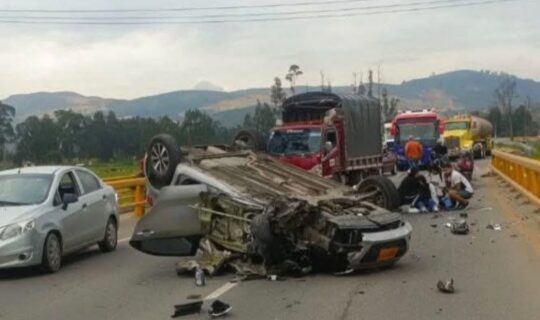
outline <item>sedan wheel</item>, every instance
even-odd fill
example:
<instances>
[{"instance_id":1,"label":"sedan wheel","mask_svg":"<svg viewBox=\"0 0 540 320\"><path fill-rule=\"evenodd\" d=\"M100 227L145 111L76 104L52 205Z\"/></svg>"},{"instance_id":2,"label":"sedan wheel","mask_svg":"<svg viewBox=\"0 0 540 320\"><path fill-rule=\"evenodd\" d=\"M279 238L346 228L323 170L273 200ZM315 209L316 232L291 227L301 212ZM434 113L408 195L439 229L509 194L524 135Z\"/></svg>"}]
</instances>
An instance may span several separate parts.
<instances>
[{"instance_id":1,"label":"sedan wheel","mask_svg":"<svg viewBox=\"0 0 540 320\"><path fill-rule=\"evenodd\" d=\"M117 246L117 227L116 223L114 219L110 218L107 223L104 239L98 244L101 251L106 252L110 252L115 250Z\"/></svg>"},{"instance_id":2,"label":"sedan wheel","mask_svg":"<svg viewBox=\"0 0 540 320\"><path fill-rule=\"evenodd\" d=\"M62 259L62 250L60 241L57 235L51 232L47 237L45 241L43 254L42 267L46 272L54 273L60 270Z\"/></svg>"}]
</instances>

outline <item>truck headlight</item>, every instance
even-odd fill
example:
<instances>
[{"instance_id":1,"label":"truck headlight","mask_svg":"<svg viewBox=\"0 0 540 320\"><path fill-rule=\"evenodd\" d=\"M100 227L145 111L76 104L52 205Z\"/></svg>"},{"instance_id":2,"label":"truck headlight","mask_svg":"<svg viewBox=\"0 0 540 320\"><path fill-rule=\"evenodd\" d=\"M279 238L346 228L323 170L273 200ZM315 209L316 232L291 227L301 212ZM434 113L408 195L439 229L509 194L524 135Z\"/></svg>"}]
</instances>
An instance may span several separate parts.
<instances>
[{"instance_id":1,"label":"truck headlight","mask_svg":"<svg viewBox=\"0 0 540 320\"><path fill-rule=\"evenodd\" d=\"M0 240L7 240L13 238L30 231L34 229L35 227L35 221L33 220L25 221L9 225L0 230Z\"/></svg>"}]
</instances>

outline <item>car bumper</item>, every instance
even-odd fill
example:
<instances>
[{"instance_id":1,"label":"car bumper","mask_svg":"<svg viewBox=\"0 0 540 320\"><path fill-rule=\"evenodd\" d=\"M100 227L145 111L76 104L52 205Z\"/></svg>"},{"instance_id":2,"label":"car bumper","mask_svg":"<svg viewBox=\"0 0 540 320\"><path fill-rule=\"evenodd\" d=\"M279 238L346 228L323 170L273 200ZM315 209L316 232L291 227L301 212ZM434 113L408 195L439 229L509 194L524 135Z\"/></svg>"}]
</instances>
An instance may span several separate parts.
<instances>
[{"instance_id":1,"label":"car bumper","mask_svg":"<svg viewBox=\"0 0 540 320\"><path fill-rule=\"evenodd\" d=\"M390 265L399 260L408 250L412 230L412 226L406 221L401 227L392 230L363 234L362 250L348 253L348 259L349 267L354 270Z\"/></svg>"},{"instance_id":2,"label":"car bumper","mask_svg":"<svg viewBox=\"0 0 540 320\"><path fill-rule=\"evenodd\" d=\"M38 235L34 233L28 233L5 241L0 239L0 269L30 266L40 264L42 255L42 245L35 245L39 242Z\"/></svg>"}]
</instances>

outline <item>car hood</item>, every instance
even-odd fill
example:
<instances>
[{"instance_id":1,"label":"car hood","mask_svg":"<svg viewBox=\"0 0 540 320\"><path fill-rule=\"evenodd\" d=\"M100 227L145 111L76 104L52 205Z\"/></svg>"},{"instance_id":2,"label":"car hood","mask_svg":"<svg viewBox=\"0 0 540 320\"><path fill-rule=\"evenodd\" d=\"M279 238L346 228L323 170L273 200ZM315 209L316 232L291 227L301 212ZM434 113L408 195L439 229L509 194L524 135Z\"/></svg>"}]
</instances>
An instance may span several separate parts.
<instances>
[{"instance_id":1,"label":"car hood","mask_svg":"<svg viewBox=\"0 0 540 320\"><path fill-rule=\"evenodd\" d=\"M0 207L0 227L1 227L24 220L33 218L35 214L39 207L38 205L33 205L29 206L4 206Z\"/></svg>"}]
</instances>

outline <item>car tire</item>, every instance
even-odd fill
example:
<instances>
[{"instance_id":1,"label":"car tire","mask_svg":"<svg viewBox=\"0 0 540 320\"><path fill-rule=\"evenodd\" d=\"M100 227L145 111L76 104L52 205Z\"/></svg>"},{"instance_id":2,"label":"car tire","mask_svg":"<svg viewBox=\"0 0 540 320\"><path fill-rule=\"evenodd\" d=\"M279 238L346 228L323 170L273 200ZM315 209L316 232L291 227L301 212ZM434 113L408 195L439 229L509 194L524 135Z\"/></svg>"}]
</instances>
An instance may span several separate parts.
<instances>
[{"instance_id":1,"label":"car tire","mask_svg":"<svg viewBox=\"0 0 540 320\"><path fill-rule=\"evenodd\" d=\"M55 273L59 271L61 267L62 263L62 247L61 242L59 236L55 233L52 232L47 235L43 248L43 253L42 262L41 266L44 271L48 273Z\"/></svg>"},{"instance_id":2,"label":"car tire","mask_svg":"<svg viewBox=\"0 0 540 320\"><path fill-rule=\"evenodd\" d=\"M399 195L396 188L393 184L388 178L380 176L373 176L365 179L360 183L357 189L359 193L368 193L376 191L376 194L372 200L373 203L379 206L387 209L392 210L399 207L400 201Z\"/></svg>"},{"instance_id":3,"label":"car tire","mask_svg":"<svg viewBox=\"0 0 540 320\"><path fill-rule=\"evenodd\" d=\"M265 139L263 135L257 131L252 129L245 129L239 131L235 136L232 143L233 146L238 146L242 148L246 148L255 151L266 151L266 143Z\"/></svg>"},{"instance_id":4,"label":"car tire","mask_svg":"<svg viewBox=\"0 0 540 320\"><path fill-rule=\"evenodd\" d=\"M118 231L116 220L111 217L108 221L106 226L105 233L104 237L102 241L98 243L98 245L101 251L105 253L114 251L117 247Z\"/></svg>"},{"instance_id":5,"label":"car tire","mask_svg":"<svg viewBox=\"0 0 540 320\"><path fill-rule=\"evenodd\" d=\"M157 189L159 189L170 184L177 166L182 160L182 155L180 147L175 138L168 134L160 134L152 138L148 146L146 155L145 172L147 178L150 184Z\"/></svg>"}]
</instances>

